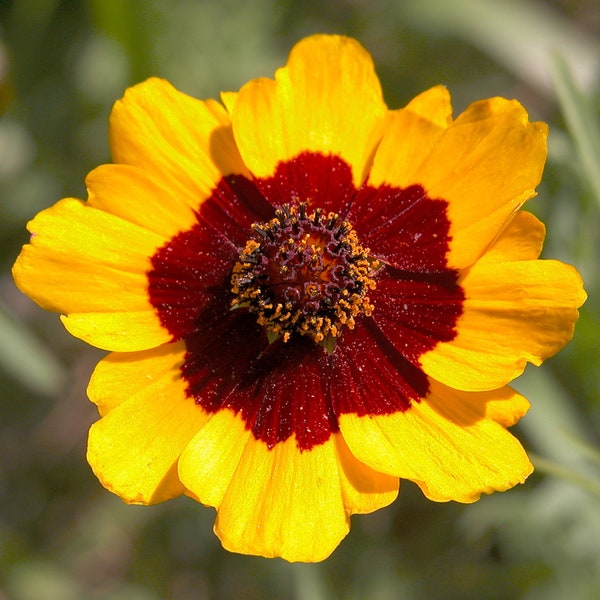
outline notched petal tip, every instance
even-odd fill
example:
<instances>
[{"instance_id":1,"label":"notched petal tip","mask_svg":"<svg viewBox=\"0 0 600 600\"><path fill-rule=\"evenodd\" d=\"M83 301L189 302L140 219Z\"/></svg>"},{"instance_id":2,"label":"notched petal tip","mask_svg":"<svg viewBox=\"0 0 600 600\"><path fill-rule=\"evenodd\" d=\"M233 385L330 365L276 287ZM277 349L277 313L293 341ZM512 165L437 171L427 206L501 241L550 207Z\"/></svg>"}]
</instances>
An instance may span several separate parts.
<instances>
[{"instance_id":1,"label":"notched petal tip","mask_svg":"<svg viewBox=\"0 0 600 600\"><path fill-rule=\"evenodd\" d=\"M30 243L23 248L13 270L17 286L44 308L67 316L63 317L72 333L93 345L111 350L133 350L152 347L168 341L148 299L146 274L149 264L149 258L164 241L159 235L77 199L66 198L38 214L27 226L34 235ZM143 320L136 320L142 314Z\"/></svg>"},{"instance_id":2,"label":"notched petal tip","mask_svg":"<svg viewBox=\"0 0 600 600\"><path fill-rule=\"evenodd\" d=\"M482 493L506 490L515 485L523 482L532 471L532 466L521 444L505 429L505 424L511 423L526 410L526 401L510 390L502 390L498 392L468 393L448 388L432 381L430 394L403 413L365 418L354 415L341 415L340 429L352 453L360 460L378 471L416 482L430 500L441 501L475 502Z\"/></svg>"},{"instance_id":3,"label":"notched petal tip","mask_svg":"<svg viewBox=\"0 0 600 600\"><path fill-rule=\"evenodd\" d=\"M453 340L441 343L420 358L423 370L432 377L458 389L476 391L495 389L505 385L520 375L529 363L538 366L545 360L554 355L572 339L580 307L587 297L580 274L572 266L553 260L494 261L485 259L472 267L461 281L466 297L463 313L457 325L457 335Z\"/></svg>"},{"instance_id":4,"label":"notched petal tip","mask_svg":"<svg viewBox=\"0 0 600 600\"><path fill-rule=\"evenodd\" d=\"M341 36L315 35L300 41L291 51L286 65L276 71L274 80L259 78L246 83L239 92L232 114L235 138L245 163L254 176L262 178L273 175L279 163L291 160L306 152L320 153L326 156L333 155L345 160L352 169L355 185L360 185L364 180L375 149L382 135L388 110L383 100L382 90L369 54L357 41Z\"/></svg>"},{"instance_id":5,"label":"notched petal tip","mask_svg":"<svg viewBox=\"0 0 600 600\"><path fill-rule=\"evenodd\" d=\"M110 116L109 138L114 162L137 167L153 175L160 184L187 203L196 210L211 193L223 176L234 174L248 174L233 139L230 116L221 104L213 100L202 101L179 91L166 81L153 78L128 89L122 99L116 101Z\"/></svg>"},{"instance_id":6,"label":"notched petal tip","mask_svg":"<svg viewBox=\"0 0 600 600\"><path fill-rule=\"evenodd\" d=\"M89 432L86 459L92 470L104 488L121 498L126 504L149 505L157 504L179 496L184 492L184 488L177 476L176 465L164 466L158 466L150 459L143 468L140 464L140 458L130 446L129 450L120 449L104 436L102 420L92 425Z\"/></svg>"},{"instance_id":7,"label":"notched petal tip","mask_svg":"<svg viewBox=\"0 0 600 600\"><path fill-rule=\"evenodd\" d=\"M547 154L547 124L539 122L529 122L526 110L518 101L501 98L494 98L473 103L449 125L415 175L431 196L448 201L448 215L452 225L451 229L452 241L448 259L449 267L463 269L473 264L506 227L520 207L535 194L535 188L540 182Z\"/></svg>"},{"instance_id":8,"label":"notched petal tip","mask_svg":"<svg viewBox=\"0 0 600 600\"><path fill-rule=\"evenodd\" d=\"M339 434L308 450L301 451L294 436L270 448L252 435L239 415L228 409L214 414L185 449L179 462L179 474L190 495L202 503L218 508L214 531L226 549L238 553L282 558L290 562L317 562L327 558L348 532L350 514L371 512L392 502L398 491L398 479L378 472L359 462L350 452Z\"/></svg>"},{"instance_id":9,"label":"notched petal tip","mask_svg":"<svg viewBox=\"0 0 600 600\"><path fill-rule=\"evenodd\" d=\"M452 112L453 112L450 93L446 86L440 85L431 88L420 94L414 98L406 105L405 109L417 114L419 116L444 129L448 127L452 121Z\"/></svg>"},{"instance_id":10,"label":"notched petal tip","mask_svg":"<svg viewBox=\"0 0 600 600\"><path fill-rule=\"evenodd\" d=\"M87 456L89 464L103 485L128 503L154 504L181 495L185 489L180 480L177 469L180 456L193 437L207 420L207 414L188 396L185 381L176 373L183 354L181 344L173 344L156 349L137 353L114 353L105 358L97 367L89 387L89 393L103 417L90 428Z\"/></svg>"},{"instance_id":11,"label":"notched petal tip","mask_svg":"<svg viewBox=\"0 0 600 600\"><path fill-rule=\"evenodd\" d=\"M250 438L245 447L238 466L218 508L215 530L225 548L240 553L282 558L290 562L314 562L325 560L349 531L349 517L345 509L338 471L334 444L331 440L308 451L299 452L295 438L290 438L269 450L263 442Z\"/></svg>"}]
</instances>

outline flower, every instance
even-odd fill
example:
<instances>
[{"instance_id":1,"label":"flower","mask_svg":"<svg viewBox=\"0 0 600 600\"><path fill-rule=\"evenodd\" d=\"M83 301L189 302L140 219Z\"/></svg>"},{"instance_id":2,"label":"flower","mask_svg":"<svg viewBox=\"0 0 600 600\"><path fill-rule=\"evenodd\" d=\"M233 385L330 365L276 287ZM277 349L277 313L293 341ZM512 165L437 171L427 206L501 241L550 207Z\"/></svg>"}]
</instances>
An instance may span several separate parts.
<instances>
[{"instance_id":1,"label":"flower","mask_svg":"<svg viewBox=\"0 0 600 600\"><path fill-rule=\"evenodd\" d=\"M453 120L448 90L440 86L427 90L398 111L386 108L370 56L355 40L317 34L298 43L274 79L255 79L218 101L193 99L156 78L130 88L113 109L109 129L114 162L88 174L88 201L66 198L39 214L28 226L33 236L13 267L16 284L43 307L61 313L67 331L95 346L112 351L95 369L87 392L102 416L89 433L88 460L103 485L129 503L152 504L185 494L217 509L215 530L227 550L312 562L327 557L349 530L349 515L377 510L396 499L400 478L413 480L430 500L469 502L524 481L533 469L520 443L506 430L526 412L529 402L507 385L530 363L538 365L569 341L585 292L574 268L553 260L538 260L544 235L543 225L520 206L535 194L546 158L546 124L531 123L519 102L498 98L476 102Z\"/></svg>"}]
</instances>

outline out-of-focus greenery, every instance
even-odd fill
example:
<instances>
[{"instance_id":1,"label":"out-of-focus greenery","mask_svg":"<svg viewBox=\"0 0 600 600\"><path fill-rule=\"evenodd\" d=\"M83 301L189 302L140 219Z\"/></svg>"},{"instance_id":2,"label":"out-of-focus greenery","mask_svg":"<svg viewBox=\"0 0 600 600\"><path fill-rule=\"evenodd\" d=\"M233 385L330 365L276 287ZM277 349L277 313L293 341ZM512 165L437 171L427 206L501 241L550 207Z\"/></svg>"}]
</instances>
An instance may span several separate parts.
<instances>
[{"instance_id":1,"label":"out-of-focus greenery","mask_svg":"<svg viewBox=\"0 0 600 600\"><path fill-rule=\"evenodd\" d=\"M597 0L305 0L87 0L1 0L0 9L0 309L0 600L125 600L246 598L279 600L383 599L595 599L600 597L600 391L600 311L600 129L599 125L600 5ZM539 469L523 487L467 505L430 503L409 483L404 483L397 503L372 515L353 517L353 530L329 560L317 565L290 565L283 561L233 555L223 551L210 529L215 512L184 498L154 507L128 507L98 485L85 461L86 432L97 416L85 396L86 381L101 353L66 335L55 315L45 313L15 289L8 270L26 239L25 221L63 196L85 197L84 177L94 166L108 161L107 118L110 107L129 85L151 75L165 76L181 89L200 98L217 97L220 90L234 90L251 77L272 74L297 39L312 32L337 32L355 36L373 53L390 107L402 106L416 93L441 82L449 86L457 112L476 99L496 95L519 98L532 116L551 123L549 162L538 196L529 206L548 224L545 256L569 261L582 271L589 295L571 345L539 369L530 369L515 385L531 399L534 408L516 429Z\"/></svg>"}]
</instances>

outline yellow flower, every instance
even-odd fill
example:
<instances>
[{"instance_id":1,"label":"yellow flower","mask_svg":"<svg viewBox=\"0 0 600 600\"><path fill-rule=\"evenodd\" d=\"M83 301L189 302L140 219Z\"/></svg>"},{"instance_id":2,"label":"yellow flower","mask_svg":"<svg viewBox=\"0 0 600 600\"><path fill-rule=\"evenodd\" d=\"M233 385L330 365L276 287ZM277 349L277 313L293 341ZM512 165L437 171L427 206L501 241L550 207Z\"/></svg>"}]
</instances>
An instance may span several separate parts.
<instances>
[{"instance_id":1,"label":"yellow flower","mask_svg":"<svg viewBox=\"0 0 600 600\"><path fill-rule=\"evenodd\" d=\"M88 201L67 198L39 214L28 226L33 236L14 265L18 287L45 308L62 313L65 328L90 344L112 351L95 369L88 391L102 418L90 428L88 460L103 485L130 503L151 504L185 494L217 509L215 530L227 550L314 562L327 557L349 530L350 514L371 512L395 500L400 478L413 480L431 500L469 502L524 481L533 469L520 443L505 429L526 413L528 401L506 385L530 363L538 365L568 342L585 296L578 272L561 262L538 259L544 235L543 224L520 207L535 194L546 158L546 124L531 123L519 102L497 98L474 103L454 120L446 88L431 88L397 111L387 109L369 54L351 38L318 35L300 41L274 79L256 79L218 101L198 101L179 92L163 80L153 79L129 89L112 111L109 130L114 162L88 174Z\"/></svg>"}]
</instances>

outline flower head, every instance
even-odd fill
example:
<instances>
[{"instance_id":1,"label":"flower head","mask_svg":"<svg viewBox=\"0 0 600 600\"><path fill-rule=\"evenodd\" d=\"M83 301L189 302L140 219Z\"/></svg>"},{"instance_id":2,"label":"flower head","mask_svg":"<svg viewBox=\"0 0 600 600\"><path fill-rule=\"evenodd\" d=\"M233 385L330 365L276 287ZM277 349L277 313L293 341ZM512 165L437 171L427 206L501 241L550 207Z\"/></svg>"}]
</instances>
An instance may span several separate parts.
<instances>
[{"instance_id":1,"label":"flower head","mask_svg":"<svg viewBox=\"0 0 600 600\"><path fill-rule=\"evenodd\" d=\"M350 514L371 512L395 500L400 478L413 480L431 500L469 502L524 481L533 468L519 442L505 429L526 413L528 401L506 385L530 363L538 365L570 340L584 293L579 275L571 266L539 258L544 226L521 206L536 193L546 156L546 124L531 123L519 102L497 98L476 102L453 120L448 90L435 86L396 111L386 108L370 56L356 41L344 37L317 35L300 41L274 79L256 79L217 102L195 100L156 78L129 89L111 113L110 134L114 163L97 168L87 177L88 201L66 198L41 213L28 225L33 237L18 259L13 274L20 288L45 308L59 312L70 333L111 352L96 368L87 391L102 417L90 430L88 460L102 483L129 503L151 504L184 494L217 509L216 532L226 549L308 562L325 558L348 532Z\"/></svg>"}]
</instances>

